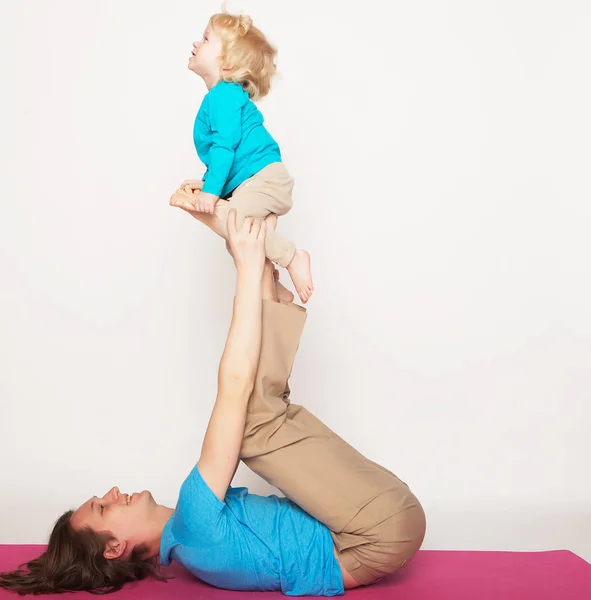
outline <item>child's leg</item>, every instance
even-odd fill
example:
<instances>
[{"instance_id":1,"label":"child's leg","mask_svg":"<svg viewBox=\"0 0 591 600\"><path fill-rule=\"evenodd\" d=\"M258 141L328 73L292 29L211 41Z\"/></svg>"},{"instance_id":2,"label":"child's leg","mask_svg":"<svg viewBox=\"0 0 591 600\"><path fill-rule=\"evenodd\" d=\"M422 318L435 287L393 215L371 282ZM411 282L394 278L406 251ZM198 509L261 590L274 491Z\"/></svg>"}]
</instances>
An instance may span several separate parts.
<instances>
[{"instance_id":1,"label":"child's leg","mask_svg":"<svg viewBox=\"0 0 591 600\"><path fill-rule=\"evenodd\" d=\"M230 251L227 239L228 232L226 223L228 210L228 202L220 199L216 205L216 211L214 215L199 212L195 210L190 198L191 191L185 190L177 190L177 192L171 196L170 205L183 209L196 219L204 224L221 237L225 239L228 252ZM294 295L279 282L279 272L274 268L273 276L277 290L277 300L292 303L294 299ZM270 214L266 217L267 229L267 236L276 229L277 217L275 214Z\"/></svg>"},{"instance_id":2,"label":"child's leg","mask_svg":"<svg viewBox=\"0 0 591 600\"><path fill-rule=\"evenodd\" d=\"M226 224L228 212L232 208L237 209L237 225L240 226L245 217L264 218L269 214L282 215L287 213L292 206L291 194L293 187L293 182L282 163L273 163L242 184L237 188L229 201L220 200L216 205L215 216L195 211L191 198L192 190L179 190L171 196L170 205L181 208L206 225L221 237L227 239L227 229ZM301 299L304 303L308 301L314 289L312 280L309 254L305 251L296 249L295 244L268 230L266 240L266 256L280 266L286 267Z\"/></svg>"},{"instance_id":3,"label":"child's leg","mask_svg":"<svg viewBox=\"0 0 591 600\"><path fill-rule=\"evenodd\" d=\"M292 208L292 199L293 181L282 163L272 163L241 184L233 193L228 202L227 210L234 208L237 212L237 228L241 225L243 219L247 217L264 218L269 214L284 215ZM293 258L296 248L294 243L282 237L274 231L267 233L266 246L267 257L272 261L282 267L287 267Z\"/></svg>"},{"instance_id":4,"label":"child's leg","mask_svg":"<svg viewBox=\"0 0 591 600\"><path fill-rule=\"evenodd\" d=\"M406 485L393 474L363 456L303 407L290 404L288 380L306 317L304 310L293 305L265 301L263 307L263 326L261 355L254 389L250 399L241 457L248 466L331 530L341 564L360 584L370 583L404 565L420 547L425 532L425 518L419 502Z\"/></svg>"},{"instance_id":5,"label":"child's leg","mask_svg":"<svg viewBox=\"0 0 591 600\"><path fill-rule=\"evenodd\" d=\"M245 217L265 218L268 214L284 215L292 208L292 200L293 180L282 163L272 163L239 186L233 193L227 206L227 211L233 208L237 209L237 225L239 226ZM266 254L268 258L281 267L287 268L298 294L303 302L307 302L313 291L313 286L309 255L306 251L296 248L295 244L276 233L268 231L266 241Z\"/></svg>"}]
</instances>

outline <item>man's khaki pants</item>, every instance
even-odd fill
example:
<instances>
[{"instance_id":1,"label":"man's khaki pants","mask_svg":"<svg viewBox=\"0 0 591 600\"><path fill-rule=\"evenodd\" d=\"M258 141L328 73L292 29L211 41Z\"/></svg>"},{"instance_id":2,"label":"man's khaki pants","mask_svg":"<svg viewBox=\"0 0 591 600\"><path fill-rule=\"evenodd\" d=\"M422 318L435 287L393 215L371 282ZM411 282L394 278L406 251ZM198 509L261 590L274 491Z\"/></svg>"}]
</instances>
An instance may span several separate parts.
<instances>
[{"instance_id":1,"label":"man's khaki pants","mask_svg":"<svg viewBox=\"0 0 591 600\"><path fill-rule=\"evenodd\" d=\"M263 304L262 345L255 387L250 398L241 458L251 469L280 490L290 499L331 530L337 553L345 569L361 584L369 584L405 565L421 546L425 532L425 516L421 505L405 483L389 471L364 457L302 406L291 404L288 382L306 318L306 310L295 305L265 300Z\"/></svg>"}]
</instances>

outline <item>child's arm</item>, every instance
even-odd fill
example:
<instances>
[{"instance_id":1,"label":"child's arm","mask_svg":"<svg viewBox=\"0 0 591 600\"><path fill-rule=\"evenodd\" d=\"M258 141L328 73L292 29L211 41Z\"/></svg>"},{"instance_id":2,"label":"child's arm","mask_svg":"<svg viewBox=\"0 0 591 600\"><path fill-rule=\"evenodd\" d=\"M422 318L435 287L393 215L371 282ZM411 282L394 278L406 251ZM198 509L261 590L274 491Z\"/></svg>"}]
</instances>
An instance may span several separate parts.
<instances>
[{"instance_id":1,"label":"child's arm","mask_svg":"<svg viewBox=\"0 0 591 600\"><path fill-rule=\"evenodd\" d=\"M235 151L240 141L242 133L242 108L245 102L245 93L239 85L221 83L210 91L209 119L212 132L212 146L210 150L209 163L202 190L202 196L213 206L220 196L228 178L235 156Z\"/></svg>"}]
</instances>

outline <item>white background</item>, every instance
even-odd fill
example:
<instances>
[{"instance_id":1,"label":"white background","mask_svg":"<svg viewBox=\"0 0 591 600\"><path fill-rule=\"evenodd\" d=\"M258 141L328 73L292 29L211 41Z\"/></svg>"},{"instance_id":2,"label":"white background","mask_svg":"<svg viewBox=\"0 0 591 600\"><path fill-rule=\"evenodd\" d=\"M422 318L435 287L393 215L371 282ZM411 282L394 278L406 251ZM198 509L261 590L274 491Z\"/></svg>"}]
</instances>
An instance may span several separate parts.
<instances>
[{"instance_id":1,"label":"white background","mask_svg":"<svg viewBox=\"0 0 591 600\"><path fill-rule=\"evenodd\" d=\"M294 212L280 220L280 229L312 253L316 289L292 382L294 402L303 403L360 450L405 478L424 504L429 522L425 548L530 550L568 548L591 560L591 368L591 183L591 86L589 76L591 5L584 1L433 1L352 3L325 1L253 1L230 6L247 10L279 49L280 80L260 107L296 181ZM196 460L215 394L216 370L229 322L234 276L223 242L184 213L168 207L168 197L181 180L203 174L192 144L193 120L206 88L187 68L190 49L219 3L210 1L2 0L0 11L1 160L0 201L0 543L42 543L60 513L117 484L124 491L151 489L159 502L174 506L180 484ZM243 468L234 482L266 494L271 489Z\"/></svg>"}]
</instances>

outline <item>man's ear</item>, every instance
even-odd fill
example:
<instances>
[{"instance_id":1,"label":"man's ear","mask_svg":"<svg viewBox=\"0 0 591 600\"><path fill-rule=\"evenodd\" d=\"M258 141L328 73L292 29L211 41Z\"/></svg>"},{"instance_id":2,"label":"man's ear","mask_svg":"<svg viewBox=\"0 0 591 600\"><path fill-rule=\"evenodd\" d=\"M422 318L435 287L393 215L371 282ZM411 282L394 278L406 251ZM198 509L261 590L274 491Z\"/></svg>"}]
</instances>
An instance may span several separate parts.
<instances>
[{"instance_id":1,"label":"man's ear","mask_svg":"<svg viewBox=\"0 0 591 600\"><path fill-rule=\"evenodd\" d=\"M104 557L110 560L118 559L123 555L127 546L127 542L116 539L114 539L107 543L104 553Z\"/></svg>"}]
</instances>

